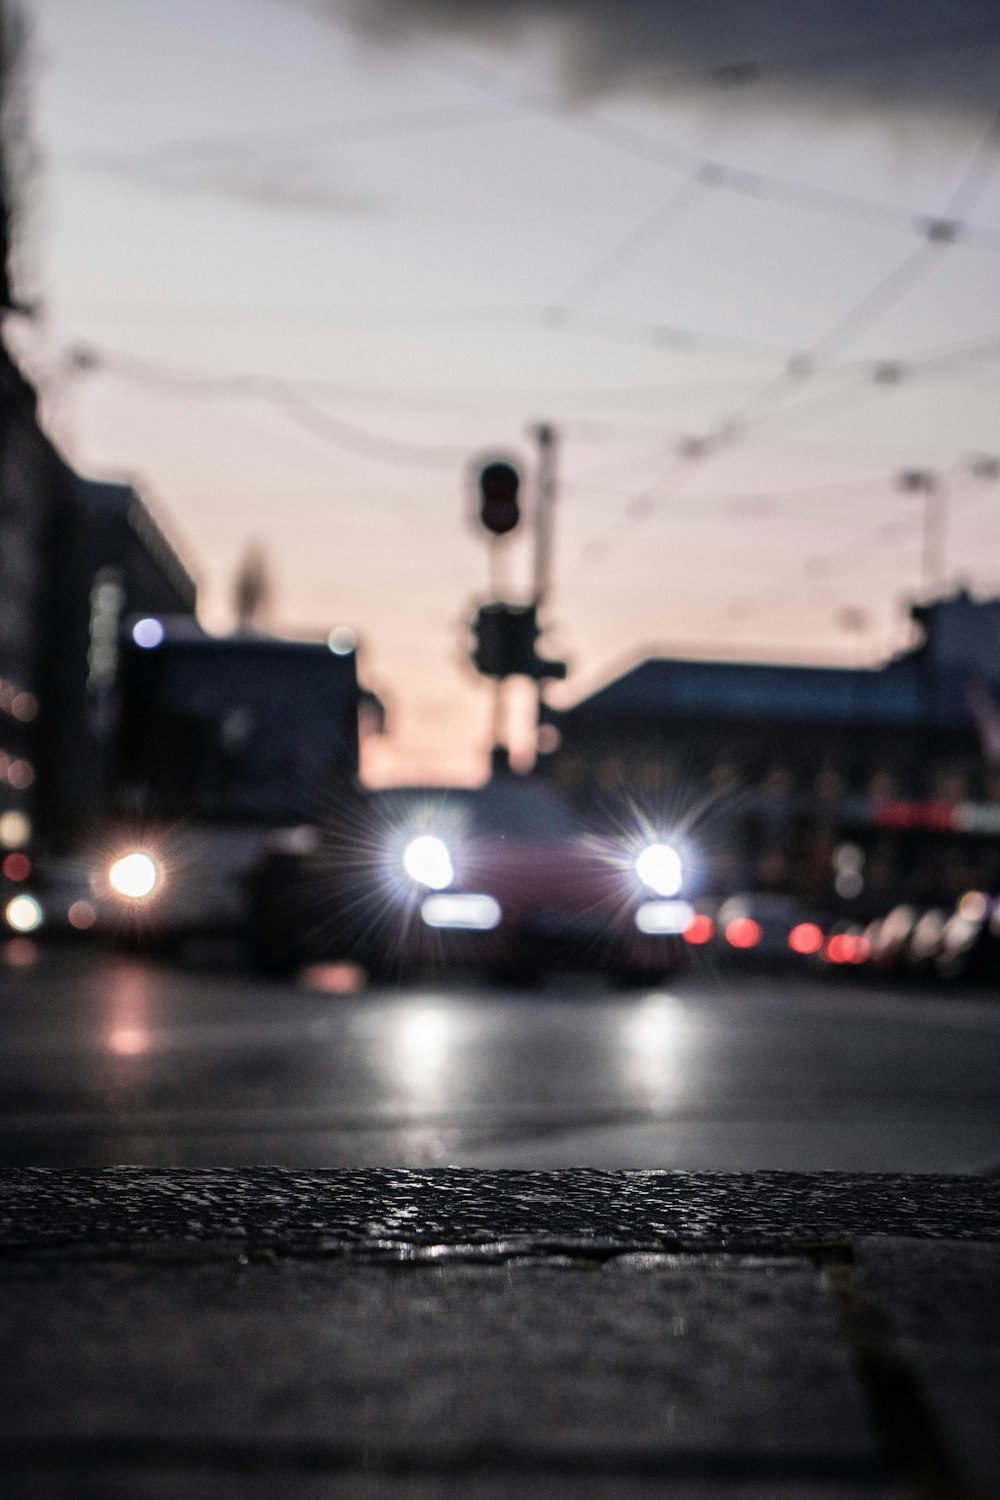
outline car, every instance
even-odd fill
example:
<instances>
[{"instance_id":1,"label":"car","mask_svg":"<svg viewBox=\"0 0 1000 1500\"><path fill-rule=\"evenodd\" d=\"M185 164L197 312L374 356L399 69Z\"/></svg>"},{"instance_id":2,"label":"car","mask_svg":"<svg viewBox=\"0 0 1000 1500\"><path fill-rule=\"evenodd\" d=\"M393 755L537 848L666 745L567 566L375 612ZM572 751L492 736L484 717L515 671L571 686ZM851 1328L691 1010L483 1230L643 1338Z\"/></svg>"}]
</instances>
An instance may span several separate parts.
<instances>
[{"instance_id":1,"label":"car","mask_svg":"<svg viewBox=\"0 0 1000 1500\"><path fill-rule=\"evenodd\" d=\"M244 881L266 839L268 829L249 825L178 824L138 830L125 826L109 830L79 865L86 870L95 936L132 950L153 952L175 950L191 940L206 937L239 937L244 921Z\"/></svg>"},{"instance_id":2,"label":"car","mask_svg":"<svg viewBox=\"0 0 1000 1500\"><path fill-rule=\"evenodd\" d=\"M678 965L684 945L680 937L694 913L685 896L685 860L666 832L639 823L627 836L600 834L585 827L560 793L540 779L506 774L479 788L402 787L363 793L322 826L292 828L271 839L247 886L247 945L257 969L284 971L322 960L350 959L380 977L451 963L469 964L523 977L558 965L652 979Z\"/></svg>"},{"instance_id":3,"label":"car","mask_svg":"<svg viewBox=\"0 0 1000 1500\"><path fill-rule=\"evenodd\" d=\"M971 890L964 893L943 920L933 958L932 976L954 983L971 982L995 983L1000 932L1000 903L985 891Z\"/></svg>"},{"instance_id":4,"label":"car","mask_svg":"<svg viewBox=\"0 0 1000 1500\"><path fill-rule=\"evenodd\" d=\"M805 907L797 897L777 892L747 892L729 896L718 906L713 919L716 943L722 951L765 961L782 963L791 960L812 960L824 951L830 924L824 915Z\"/></svg>"}]
</instances>

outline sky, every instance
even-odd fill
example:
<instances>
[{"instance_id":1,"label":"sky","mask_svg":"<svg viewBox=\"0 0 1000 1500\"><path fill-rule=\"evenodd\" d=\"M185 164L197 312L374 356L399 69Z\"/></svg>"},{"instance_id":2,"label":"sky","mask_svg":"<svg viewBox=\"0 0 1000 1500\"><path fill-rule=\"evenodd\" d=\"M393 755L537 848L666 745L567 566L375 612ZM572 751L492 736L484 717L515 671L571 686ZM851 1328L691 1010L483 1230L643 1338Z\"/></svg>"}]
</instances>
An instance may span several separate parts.
<instances>
[{"instance_id":1,"label":"sky","mask_svg":"<svg viewBox=\"0 0 1000 1500\"><path fill-rule=\"evenodd\" d=\"M251 542L268 555L274 630L313 635L345 622L359 635L363 673L389 705L390 734L366 753L372 781L474 780L484 772L492 692L468 666L467 616L488 591L487 545L469 517L475 463L500 454L520 464L526 519L504 562L515 600L529 590L537 424L553 423L558 437L555 573L543 650L570 660L570 678L547 693L567 704L649 652L849 663L878 660L910 641L907 602L940 585L1000 593L1000 491L985 460L1000 450L996 396L1000 341L1000 154L996 94L1000 20L979 0L898 5L821 0L806 10L787 4L624 0L613 9L594 3L449 4L440 0L24 0L32 23L31 103L38 164L27 195L22 276L37 313L11 329L53 436L82 471L134 480L197 575L206 627L229 629L233 575ZM927 490L899 483L912 470L929 477L947 510L947 545L928 578L921 537ZM511 694L514 750L528 754L532 697L524 683Z\"/></svg>"}]
</instances>

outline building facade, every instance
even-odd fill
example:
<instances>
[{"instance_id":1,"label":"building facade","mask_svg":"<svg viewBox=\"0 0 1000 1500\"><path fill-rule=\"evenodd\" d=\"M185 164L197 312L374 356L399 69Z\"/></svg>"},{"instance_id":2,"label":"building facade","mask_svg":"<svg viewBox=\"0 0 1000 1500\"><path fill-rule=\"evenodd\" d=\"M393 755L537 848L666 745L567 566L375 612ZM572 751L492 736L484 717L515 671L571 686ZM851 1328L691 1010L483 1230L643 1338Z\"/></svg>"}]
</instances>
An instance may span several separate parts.
<instances>
[{"instance_id":1,"label":"building facade","mask_svg":"<svg viewBox=\"0 0 1000 1500\"><path fill-rule=\"evenodd\" d=\"M35 394L0 346L0 847L9 851L33 843L39 794L38 755L46 645L44 624L50 604L52 579L50 562L59 517L72 502L75 477L42 434L35 416Z\"/></svg>"},{"instance_id":2,"label":"building facade","mask_svg":"<svg viewBox=\"0 0 1000 1500\"><path fill-rule=\"evenodd\" d=\"M913 611L924 637L916 648L872 670L657 658L646 660L566 711L545 710L558 732L558 748L539 764L597 819L641 818L682 835L696 852L702 889L720 895L741 891L783 891L850 912L876 914L895 900L946 901L971 888L1000 888L1000 631L1000 604L960 594Z\"/></svg>"},{"instance_id":3,"label":"building facade","mask_svg":"<svg viewBox=\"0 0 1000 1500\"><path fill-rule=\"evenodd\" d=\"M49 600L41 635L44 642L39 678L40 722L38 739L39 779L45 795L40 800L40 832L47 848L59 852L73 847L86 830L106 813L114 771L112 747L122 621L135 614L194 617L197 585L139 493L130 485L74 477L74 483L51 534L48 558Z\"/></svg>"},{"instance_id":4,"label":"building facade","mask_svg":"<svg viewBox=\"0 0 1000 1500\"><path fill-rule=\"evenodd\" d=\"M194 614L195 582L140 496L131 485L90 481L77 475L48 440L37 422L34 392L0 348L0 847L9 850L32 846L58 853L71 848L83 829L102 815L107 786L120 620L130 613Z\"/></svg>"}]
</instances>

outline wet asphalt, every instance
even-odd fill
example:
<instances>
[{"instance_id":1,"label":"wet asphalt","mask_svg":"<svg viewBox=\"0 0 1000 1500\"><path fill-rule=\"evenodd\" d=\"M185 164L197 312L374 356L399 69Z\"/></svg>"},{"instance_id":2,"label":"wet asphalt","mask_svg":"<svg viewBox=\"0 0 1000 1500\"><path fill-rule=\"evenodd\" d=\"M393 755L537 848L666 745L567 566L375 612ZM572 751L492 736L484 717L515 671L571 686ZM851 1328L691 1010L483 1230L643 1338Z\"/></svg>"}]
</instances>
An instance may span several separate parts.
<instances>
[{"instance_id":1,"label":"wet asphalt","mask_svg":"<svg viewBox=\"0 0 1000 1500\"><path fill-rule=\"evenodd\" d=\"M502 989L455 977L447 983L339 993L344 976L320 971L296 982L261 980L216 959L173 966L78 949L56 949L0 972L0 1164L206 1166L266 1164L300 1167L453 1165L492 1168L672 1168L696 1171L992 1172L1000 1168L1000 1004L985 992L934 992L798 974L703 970L678 976L663 987L621 991L584 975L555 977L534 989Z\"/></svg>"}]
</instances>

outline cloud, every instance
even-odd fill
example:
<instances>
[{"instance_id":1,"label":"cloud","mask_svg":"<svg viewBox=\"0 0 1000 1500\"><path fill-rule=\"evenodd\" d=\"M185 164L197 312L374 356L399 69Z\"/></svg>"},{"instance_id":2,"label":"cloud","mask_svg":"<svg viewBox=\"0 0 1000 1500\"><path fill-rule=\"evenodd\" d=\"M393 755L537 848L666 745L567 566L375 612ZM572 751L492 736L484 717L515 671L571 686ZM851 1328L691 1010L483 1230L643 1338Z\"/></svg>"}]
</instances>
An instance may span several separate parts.
<instances>
[{"instance_id":1,"label":"cloud","mask_svg":"<svg viewBox=\"0 0 1000 1500\"><path fill-rule=\"evenodd\" d=\"M329 169L305 160L260 161L247 158L211 162L127 161L105 162L102 169L158 189L185 195L209 195L230 200L265 210L319 215L368 216L378 212L380 206L373 197L341 188L330 180Z\"/></svg>"},{"instance_id":2,"label":"cloud","mask_svg":"<svg viewBox=\"0 0 1000 1500\"><path fill-rule=\"evenodd\" d=\"M995 0L723 0L465 0L368 0L346 11L340 0L299 0L307 8L341 22L348 16L362 34L418 44L422 38L474 39L510 51L537 40L555 48L561 91L572 101L622 94L683 103L708 92L741 108L822 117L853 115L863 119L976 120L997 110L996 76L1000 50L1000 13Z\"/></svg>"}]
</instances>

